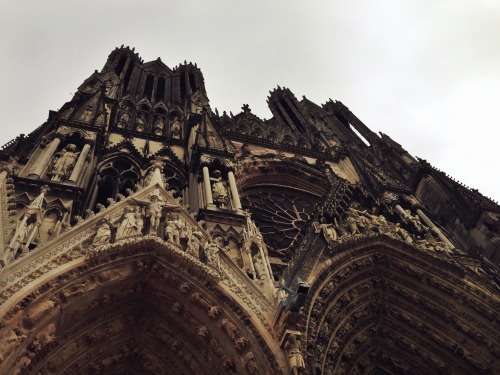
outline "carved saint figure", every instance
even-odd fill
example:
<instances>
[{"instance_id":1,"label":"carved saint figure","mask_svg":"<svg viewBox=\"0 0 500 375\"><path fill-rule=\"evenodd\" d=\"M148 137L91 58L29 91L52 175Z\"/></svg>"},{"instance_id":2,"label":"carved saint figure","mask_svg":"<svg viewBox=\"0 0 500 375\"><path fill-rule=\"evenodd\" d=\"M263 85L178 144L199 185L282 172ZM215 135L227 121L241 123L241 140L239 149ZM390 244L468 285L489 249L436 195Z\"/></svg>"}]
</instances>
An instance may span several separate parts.
<instances>
[{"instance_id":1,"label":"carved saint figure","mask_svg":"<svg viewBox=\"0 0 500 375\"><path fill-rule=\"evenodd\" d=\"M155 118L153 126L154 133L157 135L162 135L165 123L164 117L160 115Z\"/></svg>"},{"instance_id":2,"label":"carved saint figure","mask_svg":"<svg viewBox=\"0 0 500 375\"><path fill-rule=\"evenodd\" d=\"M145 113L141 112L137 118L136 121L135 126L135 130L136 130L140 132L144 131L146 127L147 118Z\"/></svg>"},{"instance_id":3,"label":"carved saint figure","mask_svg":"<svg viewBox=\"0 0 500 375\"><path fill-rule=\"evenodd\" d=\"M187 248L189 253L194 256L198 258L199 256L199 251L201 243L203 236L196 226L194 226L190 234L190 235Z\"/></svg>"},{"instance_id":4,"label":"carved saint figure","mask_svg":"<svg viewBox=\"0 0 500 375\"><path fill-rule=\"evenodd\" d=\"M161 197L156 193L150 194L149 201L139 200L135 198L131 198L135 203L143 205L147 207L146 212L146 217L148 217L152 229L156 230L160 221L163 207L169 208L178 207L175 205L169 205L163 201Z\"/></svg>"},{"instance_id":5,"label":"carved saint figure","mask_svg":"<svg viewBox=\"0 0 500 375\"><path fill-rule=\"evenodd\" d=\"M116 234L117 238L133 236L141 234L142 225L140 217L140 211L136 212L133 207L126 207L124 210L124 215Z\"/></svg>"},{"instance_id":6,"label":"carved saint figure","mask_svg":"<svg viewBox=\"0 0 500 375\"><path fill-rule=\"evenodd\" d=\"M173 242L177 244L180 244L180 234L183 227L183 224L178 214L171 214L169 215L168 215L165 227L165 232L167 239L168 240Z\"/></svg>"},{"instance_id":7,"label":"carved saint figure","mask_svg":"<svg viewBox=\"0 0 500 375\"><path fill-rule=\"evenodd\" d=\"M298 375L300 370L305 368L305 363L301 351L301 346L300 342L295 334L290 335L290 336L285 344L284 348L287 352L289 365L292 371L292 375Z\"/></svg>"},{"instance_id":8,"label":"carved saint figure","mask_svg":"<svg viewBox=\"0 0 500 375\"><path fill-rule=\"evenodd\" d=\"M254 265L255 269L258 279L262 280L263 279L266 277L266 267L260 254L257 254L254 258Z\"/></svg>"},{"instance_id":9,"label":"carved saint figure","mask_svg":"<svg viewBox=\"0 0 500 375\"><path fill-rule=\"evenodd\" d=\"M181 122L179 118L180 117L175 117L170 127L170 133L172 138L175 139L181 139Z\"/></svg>"},{"instance_id":10,"label":"carved saint figure","mask_svg":"<svg viewBox=\"0 0 500 375\"><path fill-rule=\"evenodd\" d=\"M400 226L400 222L399 224L398 222L394 228L394 232L402 238L405 242L409 243L413 243L413 241L411 237L407 231Z\"/></svg>"},{"instance_id":11,"label":"carved saint figure","mask_svg":"<svg viewBox=\"0 0 500 375\"><path fill-rule=\"evenodd\" d=\"M205 251L207 258L208 265L214 268L218 269L219 267L218 256L219 248L214 240L209 238L205 245L206 246Z\"/></svg>"},{"instance_id":12,"label":"carved saint figure","mask_svg":"<svg viewBox=\"0 0 500 375\"><path fill-rule=\"evenodd\" d=\"M212 189L213 199L217 206L221 208L226 208L228 201L228 193L226 187L225 188L221 175L221 173L218 169L213 172L214 177L209 179L212 181Z\"/></svg>"},{"instance_id":13,"label":"carved saint figure","mask_svg":"<svg viewBox=\"0 0 500 375\"><path fill-rule=\"evenodd\" d=\"M111 229L110 225L107 221L103 220L98 223L99 224L96 235L93 240L92 245L93 246L99 246L107 244L110 242L111 234Z\"/></svg>"},{"instance_id":14,"label":"carved saint figure","mask_svg":"<svg viewBox=\"0 0 500 375\"><path fill-rule=\"evenodd\" d=\"M316 226L316 233L317 233L321 230L325 239L329 242L337 240L338 236L335 228L333 224L329 223L326 222L326 218L322 217L320 220L320 224Z\"/></svg>"},{"instance_id":15,"label":"carved saint figure","mask_svg":"<svg viewBox=\"0 0 500 375\"><path fill-rule=\"evenodd\" d=\"M75 152L78 147L74 144L68 144L61 152L57 153L51 168L50 172L51 176L51 180L56 181L61 181L69 178L71 172L78 158L79 152Z\"/></svg>"},{"instance_id":16,"label":"carved saint figure","mask_svg":"<svg viewBox=\"0 0 500 375\"><path fill-rule=\"evenodd\" d=\"M120 115L120 116L116 126L119 128L125 128L127 125L130 118L130 115L126 112L125 112Z\"/></svg>"}]
</instances>

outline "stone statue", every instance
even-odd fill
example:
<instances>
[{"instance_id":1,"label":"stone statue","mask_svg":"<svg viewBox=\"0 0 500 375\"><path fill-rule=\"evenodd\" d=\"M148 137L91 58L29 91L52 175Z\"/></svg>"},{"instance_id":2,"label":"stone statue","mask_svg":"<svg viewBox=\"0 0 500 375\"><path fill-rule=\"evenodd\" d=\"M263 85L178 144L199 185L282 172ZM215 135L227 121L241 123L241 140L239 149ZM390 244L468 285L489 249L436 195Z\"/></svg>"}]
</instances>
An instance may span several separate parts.
<instances>
[{"instance_id":1,"label":"stone statue","mask_svg":"<svg viewBox=\"0 0 500 375\"><path fill-rule=\"evenodd\" d=\"M226 187L225 188L221 175L221 173L218 169L213 172L214 177L209 179L212 181L212 189L213 199L217 206L221 208L226 208L229 200L228 193Z\"/></svg>"},{"instance_id":2,"label":"stone statue","mask_svg":"<svg viewBox=\"0 0 500 375\"><path fill-rule=\"evenodd\" d=\"M260 375L260 370L259 372L258 366L254 358L254 354L250 351L251 352L246 353L243 358L246 367L251 375Z\"/></svg>"},{"instance_id":3,"label":"stone statue","mask_svg":"<svg viewBox=\"0 0 500 375\"><path fill-rule=\"evenodd\" d=\"M145 113L141 112L137 118L136 121L135 126L135 130L141 132L145 131L147 119Z\"/></svg>"},{"instance_id":4,"label":"stone statue","mask_svg":"<svg viewBox=\"0 0 500 375\"><path fill-rule=\"evenodd\" d=\"M200 230L195 226L192 229L188 242L187 248L189 253L194 256L198 258L199 256L199 251L201 243L203 236Z\"/></svg>"},{"instance_id":5,"label":"stone statue","mask_svg":"<svg viewBox=\"0 0 500 375\"><path fill-rule=\"evenodd\" d=\"M176 205L169 205L165 202L163 200L157 193L150 194L149 201L138 200L137 198L132 198L133 201L138 204L143 205L147 207L146 212L146 217L148 217L151 226L150 228L156 231L160 222L163 207L169 208L173 208L178 206Z\"/></svg>"},{"instance_id":6,"label":"stone statue","mask_svg":"<svg viewBox=\"0 0 500 375\"><path fill-rule=\"evenodd\" d=\"M183 227L183 224L178 214L169 214L166 222L165 229L166 239L177 244L180 244L180 234Z\"/></svg>"},{"instance_id":7,"label":"stone statue","mask_svg":"<svg viewBox=\"0 0 500 375\"><path fill-rule=\"evenodd\" d=\"M261 280L265 278L266 276L266 267L260 254L257 254L254 258L254 265L257 276L257 278Z\"/></svg>"},{"instance_id":8,"label":"stone statue","mask_svg":"<svg viewBox=\"0 0 500 375\"><path fill-rule=\"evenodd\" d=\"M320 220L320 224L315 223L316 233L319 233L319 231L322 231L324 237L327 241L328 242L334 241L338 238L336 230L333 224L329 223L326 223L326 219L327 218L323 217Z\"/></svg>"},{"instance_id":9,"label":"stone statue","mask_svg":"<svg viewBox=\"0 0 500 375\"><path fill-rule=\"evenodd\" d=\"M295 334L291 334L286 343L285 344L284 348L287 353L288 357L288 362L291 369L293 375L298 375L301 370L305 368L305 363L301 351L301 346L300 342Z\"/></svg>"},{"instance_id":10,"label":"stone statue","mask_svg":"<svg viewBox=\"0 0 500 375\"><path fill-rule=\"evenodd\" d=\"M61 181L65 180L69 177L72 170L78 158L79 152L75 152L78 147L74 144L68 144L65 149L60 152L56 154L55 158L50 170L51 178L52 181Z\"/></svg>"},{"instance_id":11,"label":"stone statue","mask_svg":"<svg viewBox=\"0 0 500 375\"><path fill-rule=\"evenodd\" d=\"M405 210L406 214L407 212L407 217L415 229L419 232L421 232L425 230L426 228L422 223L418 215L412 215L410 210Z\"/></svg>"},{"instance_id":12,"label":"stone statue","mask_svg":"<svg viewBox=\"0 0 500 375\"><path fill-rule=\"evenodd\" d=\"M413 241L411 237L407 231L400 226L400 223L396 223L396 225L394 228L394 232L399 236L407 243L413 243Z\"/></svg>"},{"instance_id":13,"label":"stone statue","mask_svg":"<svg viewBox=\"0 0 500 375\"><path fill-rule=\"evenodd\" d=\"M118 228L116 236L117 238L133 236L140 235L142 231L142 221L140 213L140 208L137 208L137 212L133 207L125 207L123 217L121 222Z\"/></svg>"},{"instance_id":14,"label":"stone statue","mask_svg":"<svg viewBox=\"0 0 500 375\"><path fill-rule=\"evenodd\" d=\"M157 135L162 135L165 123L164 117L160 115L155 118L153 126L154 133Z\"/></svg>"},{"instance_id":15,"label":"stone statue","mask_svg":"<svg viewBox=\"0 0 500 375\"><path fill-rule=\"evenodd\" d=\"M176 139L181 139L181 122L179 118L180 117L175 117L170 127L170 132L171 138Z\"/></svg>"},{"instance_id":16,"label":"stone statue","mask_svg":"<svg viewBox=\"0 0 500 375\"><path fill-rule=\"evenodd\" d=\"M96 235L93 240L92 245L93 246L97 247L102 245L109 244L111 237L111 228L110 223L104 220L101 220L98 225L97 231Z\"/></svg>"},{"instance_id":17,"label":"stone statue","mask_svg":"<svg viewBox=\"0 0 500 375\"><path fill-rule=\"evenodd\" d=\"M218 270L219 266L218 253L220 249L219 248L214 240L209 238L205 245L206 246L205 251L207 258L208 265Z\"/></svg>"},{"instance_id":18,"label":"stone statue","mask_svg":"<svg viewBox=\"0 0 500 375\"><path fill-rule=\"evenodd\" d=\"M116 126L119 128L126 128L127 125L130 118L130 115L126 112L125 112L120 115L120 116Z\"/></svg>"}]
</instances>

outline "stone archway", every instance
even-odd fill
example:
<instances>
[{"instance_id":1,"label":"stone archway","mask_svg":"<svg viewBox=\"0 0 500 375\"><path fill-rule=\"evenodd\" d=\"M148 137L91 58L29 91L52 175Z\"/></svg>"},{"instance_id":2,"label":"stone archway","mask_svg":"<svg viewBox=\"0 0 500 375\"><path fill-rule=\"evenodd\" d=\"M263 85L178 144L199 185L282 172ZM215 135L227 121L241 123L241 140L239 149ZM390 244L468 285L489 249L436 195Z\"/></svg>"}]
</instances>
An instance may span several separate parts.
<instances>
[{"instance_id":1,"label":"stone archway","mask_svg":"<svg viewBox=\"0 0 500 375\"><path fill-rule=\"evenodd\" d=\"M5 373L22 374L104 374L205 374L273 374L281 372L272 352L252 321L252 317L220 285L217 274L207 267L201 267L175 256L168 244L155 238L145 238L117 243L105 252L96 254L91 258L72 261L41 277L29 288L30 292L16 306L12 306L4 317L1 333L3 349L1 367Z\"/></svg>"},{"instance_id":2,"label":"stone archway","mask_svg":"<svg viewBox=\"0 0 500 375\"><path fill-rule=\"evenodd\" d=\"M498 287L492 284L485 284L473 271L454 262L449 254L422 251L382 235L374 238L366 238L361 242L356 240L348 241L334 250L334 255L324 263L309 279L311 287L301 325L308 327L303 339L303 346L307 348L307 363L311 374L438 374L442 373L459 374L492 374L499 365L499 353L494 351L499 347L498 335L490 329L498 310Z\"/></svg>"}]
</instances>

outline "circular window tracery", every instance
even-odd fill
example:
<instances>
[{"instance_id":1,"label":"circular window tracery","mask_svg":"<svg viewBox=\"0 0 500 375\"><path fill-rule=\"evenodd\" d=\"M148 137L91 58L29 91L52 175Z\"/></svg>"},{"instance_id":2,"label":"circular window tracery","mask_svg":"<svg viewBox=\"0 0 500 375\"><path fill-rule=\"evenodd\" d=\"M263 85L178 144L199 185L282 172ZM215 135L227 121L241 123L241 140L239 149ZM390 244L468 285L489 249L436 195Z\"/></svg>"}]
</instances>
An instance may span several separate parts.
<instances>
[{"instance_id":1,"label":"circular window tracery","mask_svg":"<svg viewBox=\"0 0 500 375\"><path fill-rule=\"evenodd\" d=\"M290 250L299 238L308 221L312 217L317 198L296 192L288 191L274 192L253 192L244 196L242 200L242 204L245 208L250 210L253 218L256 222L267 244L270 248L271 255L281 257L290 255Z\"/></svg>"}]
</instances>

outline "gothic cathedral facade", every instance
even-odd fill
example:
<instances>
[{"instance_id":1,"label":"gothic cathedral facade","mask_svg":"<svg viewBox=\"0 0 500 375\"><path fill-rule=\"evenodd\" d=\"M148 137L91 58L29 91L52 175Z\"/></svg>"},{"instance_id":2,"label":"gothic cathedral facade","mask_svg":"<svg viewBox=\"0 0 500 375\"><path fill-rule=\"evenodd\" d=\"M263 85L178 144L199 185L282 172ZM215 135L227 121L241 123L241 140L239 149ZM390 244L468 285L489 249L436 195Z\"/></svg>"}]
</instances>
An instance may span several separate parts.
<instances>
[{"instance_id":1,"label":"gothic cathedral facade","mask_svg":"<svg viewBox=\"0 0 500 375\"><path fill-rule=\"evenodd\" d=\"M295 374L324 375L343 374L493 374L500 369L499 322L500 206L478 192L462 185L421 159L414 158L386 134L375 134L342 103L330 100L322 105L296 98L289 89L278 87L269 93L268 102L273 117L265 120L254 115L247 104L235 115L211 109L202 73L195 64L184 63L172 69L159 60L145 63L134 50L123 46L112 51L102 70L87 77L73 97L30 134L18 137L0 149L0 372L4 374Z\"/></svg>"}]
</instances>

